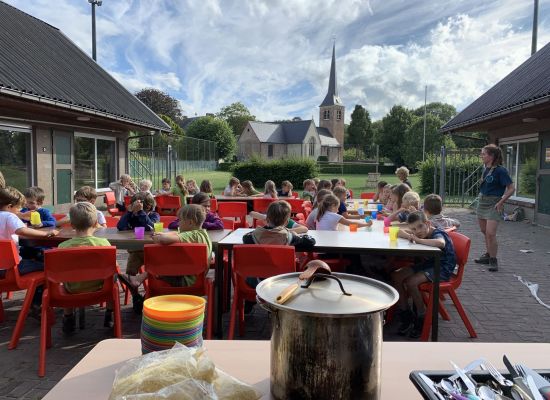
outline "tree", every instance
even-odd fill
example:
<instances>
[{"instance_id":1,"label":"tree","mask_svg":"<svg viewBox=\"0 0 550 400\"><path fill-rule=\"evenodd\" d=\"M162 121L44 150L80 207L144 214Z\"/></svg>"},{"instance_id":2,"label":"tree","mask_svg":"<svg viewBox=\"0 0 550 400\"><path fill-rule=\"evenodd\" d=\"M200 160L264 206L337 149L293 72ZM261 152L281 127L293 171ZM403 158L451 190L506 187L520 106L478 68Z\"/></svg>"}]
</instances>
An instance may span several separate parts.
<instances>
[{"instance_id":1,"label":"tree","mask_svg":"<svg viewBox=\"0 0 550 400\"><path fill-rule=\"evenodd\" d=\"M444 124L458 114L455 107L449 104L438 102L427 103L426 109L426 113L434 116L440 119ZM423 118L424 114L424 106L421 106L413 111L414 115L418 116Z\"/></svg>"},{"instance_id":2,"label":"tree","mask_svg":"<svg viewBox=\"0 0 550 400\"><path fill-rule=\"evenodd\" d=\"M355 108L351 115L351 121L348 130L348 136L349 144L354 144L358 145L362 147L372 144L373 137L373 133L371 127L371 121L369 113L364 107L358 104Z\"/></svg>"},{"instance_id":3,"label":"tree","mask_svg":"<svg viewBox=\"0 0 550 400\"><path fill-rule=\"evenodd\" d=\"M228 106L224 107L218 112L216 116L221 119L227 122L231 128L233 133L236 137L240 136L244 129L248 121L255 121L256 117L252 115L246 106L240 102L235 102Z\"/></svg>"},{"instance_id":4,"label":"tree","mask_svg":"<svg viewBox=\"0 0 550 400\"><path fill-rule=\"evenodd\" d=\"M235 154L236 148L236 139L232 132L231 128L227 122L221 119L210 116L206 116L198 118L187 127L186 132L187 136L214 141L216 144L217 153L219 158L230 159Z\"/></svg>"},{"instance_id":5,"label":"tree","mask_svg":"<svg viewBox=\"0 0 550 400\"><path fill-rule=\"evenodd\" d=\"M402 165L404 161L401 153L402 149L401 147L407 130L417 118L411 111L399 105L394 105L390 111L382 120L382 129L379 133L376 143L380 146L380 156L388 158L397 165Z\"/></svg>"},{"instance_id":6,"label":"tree","mask_svg":"<svg viewBox=\"0 0 550 400\"><path fill-rule=\"evenodd\" d=\"M179 101L168 94L157 89L151 88L145 88L135 93L135 96L154 112L159 115L166 115L176 122L180 122L183 118L182 111L179 104Z\"/></svg>"}]
</instances>

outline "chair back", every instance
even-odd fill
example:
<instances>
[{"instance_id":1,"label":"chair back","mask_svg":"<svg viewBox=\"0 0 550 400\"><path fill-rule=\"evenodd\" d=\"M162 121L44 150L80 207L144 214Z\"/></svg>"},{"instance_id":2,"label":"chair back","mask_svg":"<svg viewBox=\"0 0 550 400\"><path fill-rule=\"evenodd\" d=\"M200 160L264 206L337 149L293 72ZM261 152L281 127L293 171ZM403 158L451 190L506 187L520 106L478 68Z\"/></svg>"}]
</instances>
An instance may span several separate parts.
<instances>
[{"instance_id":1,"label":"chair back","mask_svg":"<svg viewBox=\"0 0 550 400\"><path fill-rule=\"evenodd\" d=\"M113 293L113 289L115 285L114 277L117 272L116 251L116 246L82 246L70 248L58 248L44 251L44 267L46 282L46 288L49 294L50 306L73 306L93 304L100 299L104 299ZM103 287L99 290L93 292L79 293L70 293L66 291L62 283L81 282L103 280Z\"/></svg>"},{"instance_id":2,"label":"chair back","mask_svg":"<svg viewBox=\"0 0 550 400\"><path fill-rule=\"evenodd\" d=\"M164 227L164 228L168 228L168 225L177 219L177 216L160 216L160 222L162 222Z\"/></svg>"},{"instance_id":3,"label":"chair back","mask_svg":"<svg viewBox=\"0 0 550 400\"><path fill-rule=\"evenodd\" d=\"M164 195L160 195L155 198L157 205L158 209L177 209L181 208L181 200L180 196Z\"/></svg>"},{"instance_id":4,"label":"chair back","mask_svg":"<svg viewBox=\"0 0 550 400\"><path fill-rule=\"evenodd\" d=\"M114 192L110 191L104 193L104 203L108 206L106 207L111 208L115 207L116 203L115 195Z\"/></svg>"},{"instance_id":5,"label":"chair back","mask_svg":"<svg viewBox=\"0 0 550 400\"><path fill-rule=\"evenodd\" d=\"M376 194L375 192L362 192L360 196L361 199L373 199Z\"/></svg>"},{"instance_id":6,"label":"chair back","mask_svg":"<svg viewBox=\"0 0 550 400\"><path fill-rule=\"evenodd\" d=\"M455 252L458 269L456 276L451 279L456 287L460 286L461 282L463 278L464 271L468 258L470 249L471 241L468 237L462 234L455 231L448 232L448 234L452 241Z\"/></svg>"},{"instance_id":7,"label":"chair back","mask_svg":"<svg viewBox=\"0 0 550 400\"><path fill-rule=\"evenodd\" d=\"M127 209L131 204L131 202L132 196L124 196L124 204Z\"/></svg>"},{"instance_id":8,"label":"chair back","mask_svg":"<svg viewBox=\"0 0 550 400\"><path fill-rule=\"evenodd\" d=\"M64 219L66 216L66 214L54 213L52 213L52 215L55 219L57 221Z\"/></svg>"},{"instance_id":9,"label":"chair back","mask_svg":"<svg viewBox=\"0 0 550 400\"><path fill-rule=\"evenodd\" d=\"M239 220L235 225L235 227L242 228L247 228L248 226L246 219L247 215L247 202L220 202L218 205L218 214L220 218L230 218L234 219L238 218Z\"/></svg>"},{"instance_id":10,"label":"chair back","mask_svg":"<svg viewBox=\"0 0 550 400\"><path fill-rule=\"evenodd\" d=\"M300 197L298 192L292 191L294 192L290 192L292 193L292 197L298 199Z\"/></svg>"},{"instance_id":11,"label":"chair back","mask_svg":"<svg viewBox=\"0 0 550 400\"><path fill-rule=\"evenodd\" d=\"M13 240L0 240L0 271L5 271L5 275L3 279L0 279L0 292L18 290L18 286L19 273L17 267L19 260L19 256L17 248Z\"/></svg>"},{"instance_id":12,"label":"chair back","mask_svg":"<svg viewBox=\"0 0 550 400\"><path fill-rule=\"evenodd\" d=\"M205 275L209 268L209 256L207 253L207 245L203 243L176 243L169 245L164 245L152 244L144 245L144 267L148 274L147 297L163 294L172 294L185 292L191 294L204 292L205 282ZM181 276L183 275L193 275L197 277L195 284L188 287L174 287L157 277L161 276Z\"/></svg>"},{"instance_id":13,"label":"chair back","mask_svg":"<svg viewBox=\"0 0 550 400\"><path fill-rule=\"evenodd\" d=\"M348 189L350 196L350 198L354 198L353 190L352 189Z\"/></svg>"},{"instance_id":14,"label":"chair back","mask_svg":"<svg viewBox=\"0 0 550 400\"><path fill-rule=\"evenodd\" d=\"M213 198L211 198L210 201L210 207L211 211L216 212L217 212L218 208L218 204L217 199Z\"/></svg>"},{"instance_id":15,"label":"chair back","mask_svg":"<svg viewBox=\"0 0 550 400\"><path fill-rule=\"evenodd\" d=\"M295 250L294 246L272 245L261 245L255 244L253 245L240 245L234 246L234 265L233 269L234 273L238 278L238 285L246 284L244 280L248 277L253 277L266 278L277 275L296 271Z\"/></svg>"},{"instance_id":16,"label":"chair back","mask_svg":"<svg viewBox=\"0 0 550 400\"><path fill-rule=\"evenodd\" d=\"M275 199L259 198L253 200L253 210L260 213L265 214L267 211L267 209L271 203L275 201Z\"/></svg>"},{"instance_id":17,"label":"chair back","mask_svg":"<svg viewBox=\"0 0 550 400\"><path fill-rule=\"evenodd\" d=\"M223 225L225 230L226 229L235 230L235 221L233 220L226 219L222 219Z\"/></svg>"},{"instance_id":18,"label":"chair back","mask_svg":"<svg viewBox=\"0 0 550 400\"><path fill-rule=\"evenodd\" d=\"M107 227L112 228L116 228L118 223L120 220L119 218L110 216L105 216Z\"/></svg>"},{"instance_id":19,"label":"chair back","mask_svg":"<svg viewBox=\"0 0 550 400\"><path fill-rule=\"evenodd\" d=\"M283 199L290 204L291 208L291 213L294 214L299 213L303 213L304 211L304 200L300 199L294 199L288 198L290 199Z\"/></svg>"}]
</instances>

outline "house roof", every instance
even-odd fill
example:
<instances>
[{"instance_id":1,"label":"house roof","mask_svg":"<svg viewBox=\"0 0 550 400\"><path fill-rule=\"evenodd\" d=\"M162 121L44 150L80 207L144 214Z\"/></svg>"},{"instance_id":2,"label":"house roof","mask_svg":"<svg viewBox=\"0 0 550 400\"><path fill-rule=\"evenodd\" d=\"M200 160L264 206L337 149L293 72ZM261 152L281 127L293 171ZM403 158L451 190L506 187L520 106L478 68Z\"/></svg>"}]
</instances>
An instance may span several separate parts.
<instances>
[{"instance_id":1,"label":"house roof","mask_svg":"<svg viewBox=\"0 0 550 400\"><path fill-rule=\"evenodd\" d=\"M309 120L303 120L299 121L293 121L277 123L267 122L250 121L249 124L254 131L260 142L265 143L300 144L303 142L313 121Z\"/></svg>"},{"instance_id":2,"label":"house roof","mask_svg":"<svg viewBox=\"0 0 550 400\"><path fill-rule=\"evenodd\" d=\"M550 42L518 67L448 122L441 129L442 133L466 127L504 115L540 104L541 102L550 101Z\"/></svg>"},{"instance_id":3,"label":"house roof","mask_svg":"<svg viewBox=\"0 0 550 400\"><path fill-rule=\"evenodd\" d=\"M326 128L316 127L317 131L319 135L321 143L321 146L336 147L341 147L341 146L337 140L337 139L333 137L328 129Z\"/></svg>"},{"instance_id":4,"label":"house roof","mask_svg":"<svg viewBox=\"0 0 550 400\"><path fill-rule=\"evenodd\" d=\"M335 47L334 43L333 48L331 66L330 73L328 89L326 96L320 106L321 107L326 106L339 105L343 105L338 93L336 74Z\"/></svg>"},{"instance_id":5,"label":"house roof","mask_svg":"<svg viewBox=\"0 0 550 400\"><path fill-rule=\"evenodd\" d=\"M179 122L178 124L181 128L185 130L189 125L200 117L196 116L198 117L188 117Z\"/></svg>"},{"instance_id":6,"label":"house roof","mask_svg":"<svg viewBox=\"0 0 550 400\"><path fill-rule=\"evenodd\" d=\"M58 29L1 1L0 2L0 94L17 97L57 107L61 107L150 129L170 131L170 127L152 111L127 90Z\"/></svg>"}]
</instances>

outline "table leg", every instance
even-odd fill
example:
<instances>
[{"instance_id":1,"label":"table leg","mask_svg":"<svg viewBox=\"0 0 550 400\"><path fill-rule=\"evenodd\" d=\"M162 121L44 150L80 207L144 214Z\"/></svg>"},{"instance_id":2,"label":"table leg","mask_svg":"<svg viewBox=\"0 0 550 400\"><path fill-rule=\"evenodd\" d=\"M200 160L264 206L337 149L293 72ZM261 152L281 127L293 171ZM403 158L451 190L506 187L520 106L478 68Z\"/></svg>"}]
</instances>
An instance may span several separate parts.
<instances>
[{"instance_id":1,"label":"table leg","mask_svg":"<svg viewBox=\"0 0 550 400\"><path fill-rule=\"evenodd\" d=\"M224 299L224 304L225 306L223 312L225 313L230 311L231 305L231 297L232 277L232 248L228 250L228 263L227 274L226 291L226 295Z\"/></svg>"},{"instance_id":2,"label":"table leg","mask_svg":"<svg viewBox=\"0 0 550 400\"><path fill-rule=\"evenodd\" d=\"M439 300L440 269L440 256L439 254L434 257L434 280L432 286L433 290L432 297L433 306L432 313L432 331L431 335L432 341L437 342L438 340L438 329L439 307Z\"/></svg>"},{"instance_id":3,"label":"table leg","mask_svg":"<svg viewBox=\"0 0 550 400\"><path fill-rule=\"evenodd\" d=\"M222 319L223 309L223 284L224 272L223 263L224 245L218 244L216 255L215 280L215 296L216 300L215 315L215 336L220 339L224 338L223 337Z\"/></svg>"}]
</instances>

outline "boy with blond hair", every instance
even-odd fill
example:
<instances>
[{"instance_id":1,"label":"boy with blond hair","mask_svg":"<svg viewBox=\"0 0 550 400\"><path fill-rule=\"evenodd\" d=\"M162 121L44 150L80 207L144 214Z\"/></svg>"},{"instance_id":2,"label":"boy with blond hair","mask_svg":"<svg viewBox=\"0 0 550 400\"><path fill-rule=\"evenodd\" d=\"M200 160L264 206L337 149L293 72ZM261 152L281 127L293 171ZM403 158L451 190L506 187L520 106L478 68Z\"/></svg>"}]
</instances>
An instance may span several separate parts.
<instances>
[{"instance_id":1,"label":"boy with blond hair","mask_svg":"<svg viewBox=\"0 0 550 400\"><path fill-rule=\"evenodd\" d=\"M460 222L456 219L451 218L446 216L442 214L442 200L440 196L436 194L429 194L424 200L424 212L431 224L435 227L443 230L455 227L458 228L460 227Z\"/></svg>"},{"instance_id":2,"label":"boy with blond hair","mask_svg":"<svg viewBox=\"0 0 550 400\"><path fill-rule=\"evenodd\" d=\"M82 202L88 202L95 206L95 202L97 198L97 193L95 189L89 186L83 186L76 191L73 197L75 203ZM107 227L106 220L104 214L100 211L96 209L97 213L97 225L103 227ZM62 226L66 224L70 224L70 220L69 216L62 219L57 221L56 224L58 227Z\"/></svg>"}]
</instances>

